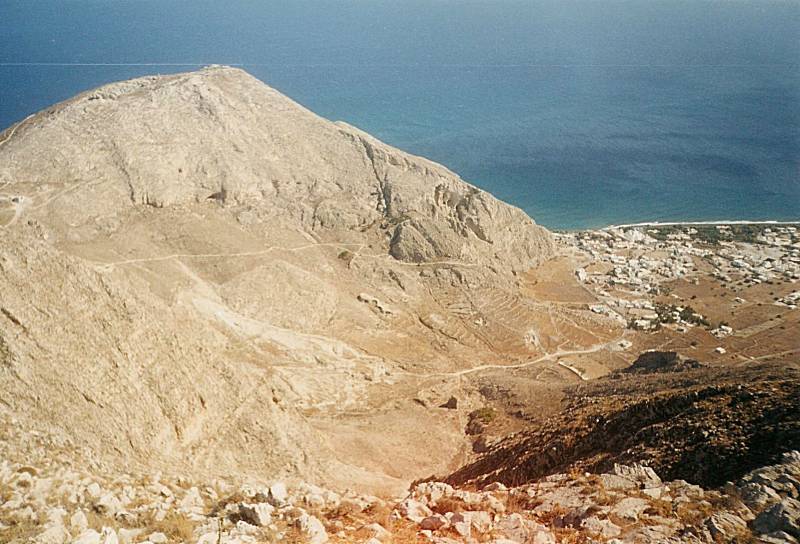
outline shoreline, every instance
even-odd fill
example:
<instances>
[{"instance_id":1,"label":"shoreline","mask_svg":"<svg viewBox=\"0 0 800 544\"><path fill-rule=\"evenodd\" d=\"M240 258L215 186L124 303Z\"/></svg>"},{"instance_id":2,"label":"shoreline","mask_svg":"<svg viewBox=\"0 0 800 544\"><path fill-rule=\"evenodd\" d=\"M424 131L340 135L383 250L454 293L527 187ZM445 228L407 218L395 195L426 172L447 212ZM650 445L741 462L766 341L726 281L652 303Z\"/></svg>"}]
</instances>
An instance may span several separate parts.
<instances>
[{"instance_id":1,"label":"shoreline","mask_svg":"<svg viewBox=\"0 0 800 544\"><path fill-rule=\"evenodd\" d=\"M551 232L559 233L568 233L594 231L607 231L611 229L618 229L648 227L692 226L738 225L795 225L800 226L800 219L794 220L714 220L692 221L648 221L635 223L619 224L613 224L600 227L556 229L548 228Z\"/></svg>"},{"instance_id":2,"label":"shoreline","mask_svg":"<svg viewBox=\"0 0 800 544\"><path fill-rule=\"evenodd\" d=\"M655 227L662 226L685 226L702 225L706 226L725 225L800 225L800 220L789 221L769 220L714 220L710 221L686 221L660 222L656 221L614 225L609 225L596 230L608 230L614 228L625 228L646 227L651 226Z\"/></svg>"}]
</instances>

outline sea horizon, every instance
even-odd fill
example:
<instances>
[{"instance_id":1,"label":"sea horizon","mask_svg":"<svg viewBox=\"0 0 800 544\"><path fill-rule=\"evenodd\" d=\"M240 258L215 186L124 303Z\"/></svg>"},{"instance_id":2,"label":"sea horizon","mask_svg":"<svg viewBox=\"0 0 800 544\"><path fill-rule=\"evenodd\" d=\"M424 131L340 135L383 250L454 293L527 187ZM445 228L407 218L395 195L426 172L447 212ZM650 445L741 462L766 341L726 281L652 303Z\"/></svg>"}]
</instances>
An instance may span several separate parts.
<instances>
[{"instance_id":1,"label":"sea horizon","mask_svg":"<svg viewBox=\"0 0 800 544\"><path fill-rule=\"evenodd\" d=\"M121 0L112 5L90 0L59 0L47 5L10 1L0 10L0 126L6 127L45 107L102 84L158 73L167 74L219 63L240 67L324 118L347 122L404 151L439 162L469 182L524 210L538 223L556 230L575 230L649 221L718 221L722 218L787 221L800 220L800 4L754 0L730 3L670 0L595 3L588 0L523 2L515 0L491 5L465 0L443 3L415 0L410 3L345 1L334 4L305 0L293 6L256 5L240 0L223 7L211 2ZM305 32L312 22L317 34Z\"/></svg>"}]
</instances>

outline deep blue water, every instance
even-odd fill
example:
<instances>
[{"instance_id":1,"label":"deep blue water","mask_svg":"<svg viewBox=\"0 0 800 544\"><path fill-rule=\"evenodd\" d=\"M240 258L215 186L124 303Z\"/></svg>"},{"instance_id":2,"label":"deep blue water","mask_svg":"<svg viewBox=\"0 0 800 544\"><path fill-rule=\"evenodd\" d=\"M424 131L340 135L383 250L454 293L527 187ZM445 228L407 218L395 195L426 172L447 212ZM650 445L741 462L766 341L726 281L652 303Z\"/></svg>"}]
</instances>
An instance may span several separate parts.
<instances>
[{"instance_id":1,"label":"deep blue water","mask_svg":"<svg viewBox=\"0 0 800 544\"><path fill-rule=\"evenodd\" d=\"M800 219L800 1L672 0L290 0L0 0L0 126L4 127L52 103L103 83L151 73L182 71L193 66L57 66L26 63L136 63L239 64L259 78L325 117L348 121L394 145L445 164L466 179L523 208L539 222L553 228L576 228L645 220Z\"/></svg>"}]
</instances>

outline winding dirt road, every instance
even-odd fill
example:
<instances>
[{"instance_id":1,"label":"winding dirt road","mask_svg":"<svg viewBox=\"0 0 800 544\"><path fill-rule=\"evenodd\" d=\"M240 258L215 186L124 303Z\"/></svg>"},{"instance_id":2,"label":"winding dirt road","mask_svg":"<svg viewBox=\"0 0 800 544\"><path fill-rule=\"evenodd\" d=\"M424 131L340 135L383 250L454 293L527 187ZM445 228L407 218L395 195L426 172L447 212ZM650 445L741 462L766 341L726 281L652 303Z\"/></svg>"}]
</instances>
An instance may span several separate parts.
<instances>
[{"instance_id":1,"label":"winding dirt road","mask_svg":"<svg viewBox=\"0 0 800 544\"><path fill-rule=\"evenodd\" d=\"M20 127L36 114L31 114L15 125L11 128L9 134L0 142L0 146L1 146L11 139L18 128Z\"/></svg>"},{"instance_id":2,"label":"winding dirt road","mask_svg":"<svg viewBox=\"0 0 800 544\"><path fill-rule=\"evenodd\" d=\"M410 372L396 373L395 374L425 378L435 377L448 378L458 378L470 374L490 370L510 370L524 368L546 361L557 359L564 356L581 355L593 353L606 349L617 343L619 339L608 342L594 345L588 348L577 350L564 350L560 349L552 353L546 354L533 360L522 363L508 365L496 364L483 365L463 370L452 372L419 374Z\"/></svg>"}]
</instances>

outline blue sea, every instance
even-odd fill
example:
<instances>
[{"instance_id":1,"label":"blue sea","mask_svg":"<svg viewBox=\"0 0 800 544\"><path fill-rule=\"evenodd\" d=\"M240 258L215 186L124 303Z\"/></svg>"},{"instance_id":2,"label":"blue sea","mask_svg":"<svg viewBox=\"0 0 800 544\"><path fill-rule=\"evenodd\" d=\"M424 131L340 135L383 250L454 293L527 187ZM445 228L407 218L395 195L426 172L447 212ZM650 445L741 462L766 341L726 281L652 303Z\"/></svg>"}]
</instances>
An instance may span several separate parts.
<instances>
[{"instance_id":1,"label":"blue sea","mask_svg":"<svg viewBox=\"0 0 800 544\"><path fill-rule=\"evenodd\" d=\"M444 164L467 180L524 209L541 224L562 230L651 220L800 219L800 1L739 0L153 0L0 0L0 126L5 127L52 103L99 84L146 74L185 71L207 63L236 64L321 115L353 124L396 146Z\"/></svg>"}]
</instances>

